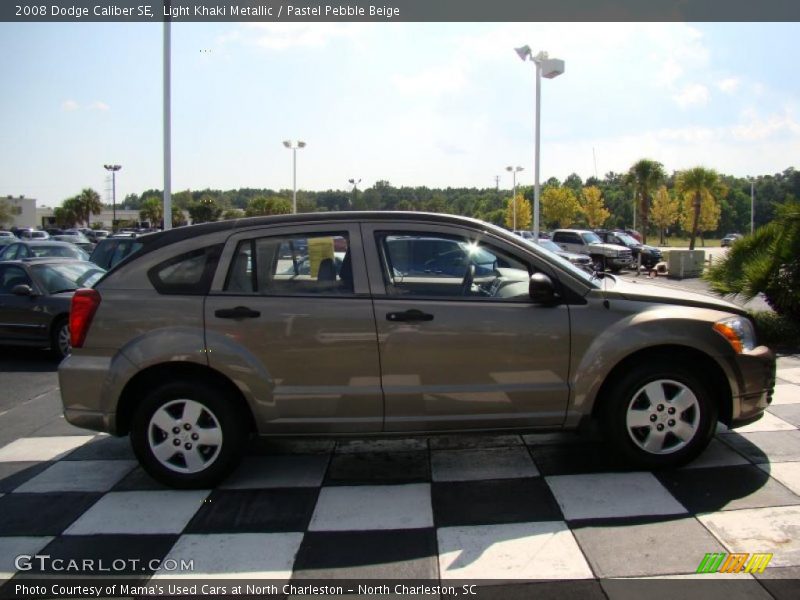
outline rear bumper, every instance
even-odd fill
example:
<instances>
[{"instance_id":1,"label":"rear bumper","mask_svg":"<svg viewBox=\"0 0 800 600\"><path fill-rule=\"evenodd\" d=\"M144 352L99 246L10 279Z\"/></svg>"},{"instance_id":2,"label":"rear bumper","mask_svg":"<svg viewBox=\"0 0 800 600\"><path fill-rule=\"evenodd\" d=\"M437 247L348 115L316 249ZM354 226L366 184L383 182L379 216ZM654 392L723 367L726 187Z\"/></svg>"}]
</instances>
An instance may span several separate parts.
<instances>
[{"instance_id":1,"label":"rear bumper","mask_svg":"<svg viewBox=\"0 0 800 600\"><path fill-rule=\"evenodd\" d=\"M751 351L736 355L735 361L739 378L739 392L733 399L731 427L742 426L759 418L771 403L775 380L776 361L774 353L768 347L760 346Z\"/></svg>"}]
</instances>

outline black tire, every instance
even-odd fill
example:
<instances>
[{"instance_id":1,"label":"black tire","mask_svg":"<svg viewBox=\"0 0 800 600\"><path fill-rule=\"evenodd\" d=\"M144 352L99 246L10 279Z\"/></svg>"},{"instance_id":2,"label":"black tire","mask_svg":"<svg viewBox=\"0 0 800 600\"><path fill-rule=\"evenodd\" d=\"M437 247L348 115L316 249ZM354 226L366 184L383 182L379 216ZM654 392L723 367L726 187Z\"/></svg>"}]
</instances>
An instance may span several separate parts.
<instances>
[{"instance_id":1,"label":"black tire","mask_svg":"<svg viewBox=\"0 0 800 600\"><path fill-rule=\"evenodd\" d=\"M240 461L247 439L246 421L240 409L223 389L205 382L174 382L160 386L147 395L136 410L131 424L130 437L133 449L143 468L156 480L175 488L192 489L213 487L228 475ZM198 417L184 419L187 410L194 410ZM175 427L160 427L154 420L161 420L161 424L168 422ZM161 459L156 454L153 448L161 448ZM211 441L212 436L219 437L219 444ZM165 458L169 451L175 451L170 459ZM180 442L176 447L175 440Z\"/></svg>"},{"instance_id":2,"label":"black tire","mask_svg":"<svg viewBox=\"0 0 800 600\"><path fill-rule=\"evenodd\" d=\"M604 272L606 267L605 257L601 255L591 255L592 261L592 266L595 271L600 272Z\"/></svg>"},{"instance_id":3,"label":"black tire","mask_svg":"<svg viewBox=\"0 0 800 600\"><path fill-rule=\"evenodd\" d=\"M647 469L657 469L681 466L693 460L703 452L715 432L718 412L717 402L705 384L693 371L678 363L665 362L635 368L621 376L608 390L603 400L602 413L603 428L610 442L632 464ZM689 408L682 409L693 397L695 401ZM644 446L653 446L653 452Z\"/></svg>"},{"instance_id":4,"label":"black tire","mask_svg":"<svg viewBox=\"0 0 800 600\"><path fill-rule=\"evenodd\" d=\"M69 342L69 322L67 317L63 316L55 319L51 327L50 338L50 351L55 359L62 360L71 353L71 349ZM66 336L66 344L63 337Z\"/></svg>"}]
</instances>

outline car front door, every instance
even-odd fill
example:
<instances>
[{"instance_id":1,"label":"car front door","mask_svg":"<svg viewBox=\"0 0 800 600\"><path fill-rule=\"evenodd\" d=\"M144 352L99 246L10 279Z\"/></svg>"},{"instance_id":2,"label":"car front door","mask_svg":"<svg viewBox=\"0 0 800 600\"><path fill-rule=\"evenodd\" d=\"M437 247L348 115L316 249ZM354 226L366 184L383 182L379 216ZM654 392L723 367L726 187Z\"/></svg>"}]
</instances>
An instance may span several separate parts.
<instances>
[{"instance_id":1,"label":"car front door","mask_svg":"<svg viewBox=\"0 0 800 600\"><path fill-rule=\"evenodd\" d=\"M47 341L49 333L48 328L50 316L41 306L38 295L17 295L12 292L13 288L22 284L30 286L36 292L36 287L25 269L18 265L8 265L0 265L0 336L4 341L25 343Z\"/></svg>"},{"instance_id":2,"label":"car front door","mask_svg":"<svg viewBox=\"0 0 800 600\"><path fill-rule=\"evenodd\" d=\"M385 399L385 430L390 431L427 431L548 426L560 425L564 421L568 398L569 346L569 308L565 304L546 306L533 304L528 293L529 276L538 270L547 273L548 267L502 240L457 227L422 224L373 223L362 225L380 347L382 385ZM463 251L462 269L420 270L416 265L438 265L441 257L424 252L447 247L451 259L454 244Z\"/></svg>"},{"instance_id":3,"label":"car front door","mask_svg":"<svg viewBox=\"0 0 800 600\"><path fill-rule=\"evenodd\" d=\"M384 418L374 314L368 288L359 228L357 223L333 223L263 229L237 234L225 246L218 271L205 304L208 363L236 376L256 394L256 421L262 433L281 432L361 433L379 431Z\"/></svg>"}]
</instances>

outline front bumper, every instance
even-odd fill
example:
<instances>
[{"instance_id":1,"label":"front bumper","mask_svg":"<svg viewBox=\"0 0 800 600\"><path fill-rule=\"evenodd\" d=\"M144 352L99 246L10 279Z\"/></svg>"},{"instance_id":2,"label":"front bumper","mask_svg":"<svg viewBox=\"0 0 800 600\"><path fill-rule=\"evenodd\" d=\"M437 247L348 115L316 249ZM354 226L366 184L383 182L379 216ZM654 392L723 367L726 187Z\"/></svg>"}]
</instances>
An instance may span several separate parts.
<instances>
[{"instance_id":1,"label":"front bumper","mask_svg":"<svg viewBox=\"0 0 800 600\"><path fill-rule=\"evenodd\" d=\"M775 383L776 362L774 353L768 347L760 346L750 351L739 354L734 357L739 386L739 393L733 397L732 415L730 427L742 426L759 418L772 401L772 396Z\"/></svg>"},{"instance_id":2,"label":"front bumper","mask_svg":"<svg viewBox=\"0 0 800 600\"><path fill-rule=\"evenodd\" d=\"M611 266L618 267L626 267L632 264L632 257L608 257L604 260L606 260L606 264Z\"/></svg>"}]
</instances>

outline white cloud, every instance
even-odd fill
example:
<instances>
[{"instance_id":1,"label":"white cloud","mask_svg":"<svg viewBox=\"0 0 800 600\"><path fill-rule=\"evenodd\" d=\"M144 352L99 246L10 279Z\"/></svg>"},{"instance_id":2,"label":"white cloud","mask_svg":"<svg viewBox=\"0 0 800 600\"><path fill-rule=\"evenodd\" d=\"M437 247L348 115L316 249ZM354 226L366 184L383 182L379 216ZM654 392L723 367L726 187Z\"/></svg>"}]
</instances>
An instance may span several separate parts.
<instances>
[{"instance_id":1,"label":"white cloud","mask_svg":"<svg viewBox=\"0 0 800 600\"><path fill-rule=\"evenodd\" d=\"M110 110L110 106L107 104L101 101L96 101L87 107L91 110L107 111Z\"/></svg>"},{"instance_id":2,"label":"white cloud","mask_svg":"<svg viewBox=\"0 0 800 600\"><path fill-rule=\"evenodd\" d=\"M704 85L695 83L686 85L677 93L672 96L676 103L682 108L688 108L694 106L705 106L710 101L710 94L708 88Z\"/></svg>"},{"instance_id":3,"label":"white cloud","mask_svg":"<svg viewBox=\"0 0 800 600\"><path fill-rule=\"evenodd\" d=\"M668 87L672 87L683 74L684 70L676 60L672 57L668 57L663 63L660 70L656 76L656 83L661 86Z\"/></svg>"},{"instance_id":4,"label":"white cloud","mask_svg":"<svg viewBox=\"0 0 800 600\"><path fill-rule=\"evenodd\" d=\"M243 31L250 35L239 36L233 35L228 36L224 41L238 41L243 40L263 48L273 50L284 50L295 47L321 47L338 38L350 38L364 29L366 24L354 23L281 23L259 22L243 24Z\"/></svg>"},{"instance_id":5,"label":"white cloud","mask_svg":"<svg viewBox=\"0 0 800 600\"><path fill-rule=\"evenodd\" d=\"M717 88L726 93L733 93L739 89L741 82L739 78L734 77L730 77L724 79L717 82Z\"/></svg>"},{"instance_id":6,"label":"white cloud","mask_svg":"<svg viewBox=\"0 0 800 600\"><path fill-rule=\"evenodd\" d=\"M62 103L61 107L63 111L71 112L79 109L80 108L79 104L75 101L70 99L71 100L66 100Z\"/></svg>"},{"instance_id":7,"label":"white cloud","mask_svg":"<svg viewBox=\"0 0 800 600\"><path fill-rule=\"evenodd\" d=\"M800 136L800 124L787 110L780 114L774 114L763 118L753 110L747 110L742 115L742 119L747 122L735 126L730 129L731 134L734 139L740 141L760 141L775 137L783 133L795 136Z\"/></svg>"},{"instance_id":8,"label":"white cloud","mask_svg":"<svg viewBox=\"0 0 800 600\"><path fill-rule=\"evenodd\" d=\"M394 75L391 79L392 83L398 91L409 95L430 97L440 95L444 93L453 92L463 89L467 81L465 69L461 65L452 64L438 67L433 67L412 75Z\"/></svg>"}]
</instances>

